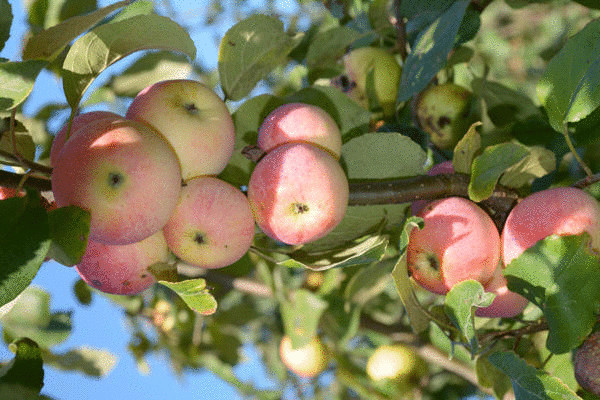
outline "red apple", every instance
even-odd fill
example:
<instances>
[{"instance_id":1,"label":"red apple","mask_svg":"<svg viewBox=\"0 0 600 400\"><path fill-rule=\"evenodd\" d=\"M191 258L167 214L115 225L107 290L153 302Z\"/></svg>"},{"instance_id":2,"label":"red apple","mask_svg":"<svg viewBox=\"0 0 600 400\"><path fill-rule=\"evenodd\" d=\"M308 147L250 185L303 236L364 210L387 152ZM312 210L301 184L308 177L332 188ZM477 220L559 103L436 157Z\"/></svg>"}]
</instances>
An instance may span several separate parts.
<instances>
[{"instance_id":1,"label":"red apple","mask_svg":"<svg viewBox=\"0 0 600 400\"><path fill-rule=\"evenodd\" d=\"M496 295L490 306L476 309L475 314L480 317L497 318L508 318L517 316L524 310L528 303L527 299L516 293L509 290L507 286L507 282L502 272L504 268L499 264L491 280L484 284L484 288L486 292L490 292Z\"/></svg>"}]
</instances>

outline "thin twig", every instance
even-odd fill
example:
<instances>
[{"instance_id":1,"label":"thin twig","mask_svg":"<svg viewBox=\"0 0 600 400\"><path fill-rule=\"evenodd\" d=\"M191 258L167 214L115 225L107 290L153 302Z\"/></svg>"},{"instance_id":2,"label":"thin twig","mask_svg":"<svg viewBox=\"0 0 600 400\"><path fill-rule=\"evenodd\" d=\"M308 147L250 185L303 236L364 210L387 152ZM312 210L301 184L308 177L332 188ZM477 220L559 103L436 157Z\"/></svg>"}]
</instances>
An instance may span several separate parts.
<instances>
[{"instance_id":1,"label":"thin twig","mask_svg":"<svg viewBox=\"0 0 600 400\"><path fill-rule=\"evenodd\" d=\"M570 151L573 155L578 163L584 171L588 177L592 176L593 174L592 170L587 166L583 160L579 155L576 150L573 144L569 134L567 125L565 124L563 128L562 134Z\"/></svg>"}]
</instances>

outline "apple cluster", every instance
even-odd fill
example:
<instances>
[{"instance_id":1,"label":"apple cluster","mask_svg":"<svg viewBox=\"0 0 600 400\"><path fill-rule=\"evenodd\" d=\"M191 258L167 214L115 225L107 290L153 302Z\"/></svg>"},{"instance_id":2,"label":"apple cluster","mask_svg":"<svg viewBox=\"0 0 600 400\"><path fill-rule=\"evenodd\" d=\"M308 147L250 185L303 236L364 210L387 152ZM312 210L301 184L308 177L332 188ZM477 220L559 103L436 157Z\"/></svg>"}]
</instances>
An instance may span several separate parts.
<instances>
[{"instance_id":1,"label":"apple cluster","mask_svg":"<svg viewBox=\"0 0 600 400\"><path fill-rule=\"evenodd\" d=\"M263 121L258 132L257 145L265 153L252 172L248 186L248 198L257 224L266 235L282 243L293 245L304 244L323 237L339 224L346 212L349 194L349 185L345 174L338 161L341 154L341 134L335 120L326 112L317 106L301 103L289 103L275 109Z\"/></svg>"},{"instance_id":2,"label":"apple cluster","mask_svg":"<svg viewBox=\"0 0 600 400\"><path fill-rule=\"evenodd\" d=\"M479 281L486 291L497 295L490 306L476 309L476 315L484 317L514 317L523 311L528 302L525 298L509 290L502 271L512 261L537 242L551 235L576 235L587 231L591 236L593 249L600 250L600 207L594 198L582 190L569 187L562 187L544 190L530 195L517 204L511 211L500 234L490 216L474 202L460 197L451 197L434 201L412 209L424 220L424 229L412 229L406 253L408 266L414 280L424 288L434 293L444 295L457 283L471 279ZM432 173L447 173L449 169L445 166Z\"/></svg>"},{"instance_id":3,"label":"apple cluster","mask_svg":"<svg viewBox=\"0 0 600 400\"><path fill-rule=\"evenodd\" d=\"M104 111L94 111L78 115L58 133L51 148L50 161L53 167L52 188L58 207L73 205L88 210L92 216L88 244L81 262L75 267L83 280L101 291L116 294L133 294L144 290L156 281L149 268L154 264L167 262L171 253L187 263L202 268L218 268L232 264L247 252L254 237L254 219L246 196L237 188L215 177L224 169L232 156L235 137L233 121L225 104L211 89L196 81L183 79L162 81L147 87L136 96L124 116Z\"/></svg>"}]
</instances>

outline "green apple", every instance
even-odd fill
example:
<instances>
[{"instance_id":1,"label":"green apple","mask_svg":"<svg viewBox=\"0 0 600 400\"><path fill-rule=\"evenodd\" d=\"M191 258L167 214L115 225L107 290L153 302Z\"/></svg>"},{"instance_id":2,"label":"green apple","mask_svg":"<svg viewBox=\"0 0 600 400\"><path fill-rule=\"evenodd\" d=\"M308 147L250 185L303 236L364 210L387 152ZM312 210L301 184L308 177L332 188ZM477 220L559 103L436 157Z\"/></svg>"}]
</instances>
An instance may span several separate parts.
<instances>
[{"instance_id":1,"label":"green apple","mask_svg":"<svg viewBox=\"0 0 600 400\"><path fill-rule=\"evenodd\" d=\"M431 86L422 92L416 100L416 116L420 126L429 136L430 140L434 145L443 150L452 149L464 135L472 122L471 112L471 108L473 96L469 90L461 86L451 83Z\"/></svg>"},{"instance_id":2,"label":"green apple","mask_svg":"<svg viewBox=\"0 0 600 400\"><path fill-rule=\"evenodd\" d=\"M143 121L158 130L172 145L179 159L184 180L203 175L218 175L227 165L233 153L235 137L233 121L228 109L220 97L208 87L194 80L178 79L162 81L149 86L143 90L135 97L126 114L127 118Z\"/></svg>"},{"instance_id":3,"label":"green apple","mask_svg":"<svg viewBox=\"0 0 600 400\"><path fill-rule=\"evenodd\" d=\"M281 341L279 351L281 360L288 369L300 376L306 378L314 378L323 372L327 367L329 360L329 354L326 347L317 335L307 344L298 348L293 348L290 336L284 336Z\"/></svg>"},{"instance_id":4,"label":"green apple","mask_svg":"<svg viewBox=\"0 0 600 400\"><path fill-rule=\"evenodd\" d=\"M395 113L396 101L402 70L395 57L390 53L382 48L372 47L362 47L353 50L344 56L343 59L346 75L337 79L338 81L342 79L342 89L346 91L349 96L368 109L369 105L367 90L367 78L372 70L373 75L374 93L380 106L382 107L384 116L393 116Z\"/></svg>"},{"instance_id":5,"label":"green apple","mask_svg":"<svg viewBox=\"0 0 600 400\"><path fill-rule=\"evenodd\" d=\"M57 206L76 205L91 212L90 239L107 244L127 244L145 239L163 228L177 205L181 188L181 176L177 158L173 150L161 135L148 126L136 121L123 119L115 121L107 117L91 123L66 142L52 172L52 188Z\"/></svg>"},{"instance_id":6,"label":"green apple","mask_svg":"<svg viewBox=\"0 0 600 400\"><path fill-rule=\"evenodd\" d=\"M405 345L399 344L383 345L376 348L367 361L366 370L368 376L374 381L388 380L407 381L417 377L423 372L424 366L423 362L413 349Z\"/></svg>"}]
</instances>

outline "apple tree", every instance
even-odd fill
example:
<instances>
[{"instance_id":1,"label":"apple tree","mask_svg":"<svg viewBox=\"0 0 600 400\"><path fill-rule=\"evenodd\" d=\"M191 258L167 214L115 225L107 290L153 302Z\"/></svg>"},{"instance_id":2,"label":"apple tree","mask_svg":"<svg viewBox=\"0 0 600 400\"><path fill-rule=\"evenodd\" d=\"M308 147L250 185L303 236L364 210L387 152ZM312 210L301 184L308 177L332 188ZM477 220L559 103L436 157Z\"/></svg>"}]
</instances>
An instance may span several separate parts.
<instances>
[{"instance_id":1,"label":"apple tree","mask_svg":"<svg viewBox=\"0 0 600 400\"><path fill-rule=\"evenodd\" d=\"M150 352L166 352L175 374L201 369L211 371L251 398L380 399L396 398L447 399L483 394L502 399L592 399L600 397L600 39L600 6L596 1L490 0L375 0L297 1L283 8L275 1L210 2L201 25L216 26L226 11L236 16L218 40L218 66L214 71L203 66L190 33L195 27L168 1L124 0L102 7L95 0L27 1L27 33L18 58L0 60L0 319L5 343L16 353L0 372L0 396L43 397L43 368L64 368L97 377L110 373L114 356L90 348L59 354L52 349L69 337L74 323L69 313L50 312L50 294L30 283L49 258L82 275L72 287L82 308L98 295L117 303L133 328L129 355L142 366ZM277 388L264 391L239 379L233 372L245 343L256 347ZM23 106L48 74L61 82L65 97L27 113ZM10 37L13 14L10 0L0 0L0 49ZM99 230L100 214L107 229L128 231L136 241ZM152 232L141 234L144 220L152 220ZM153 139L137 146L141 130ZM119 152L122 163L102 157ZM101 368L88 367L101 357L105 362ZM139 179L135 198L128 190Z\"/></svg>"}]
</instances>

